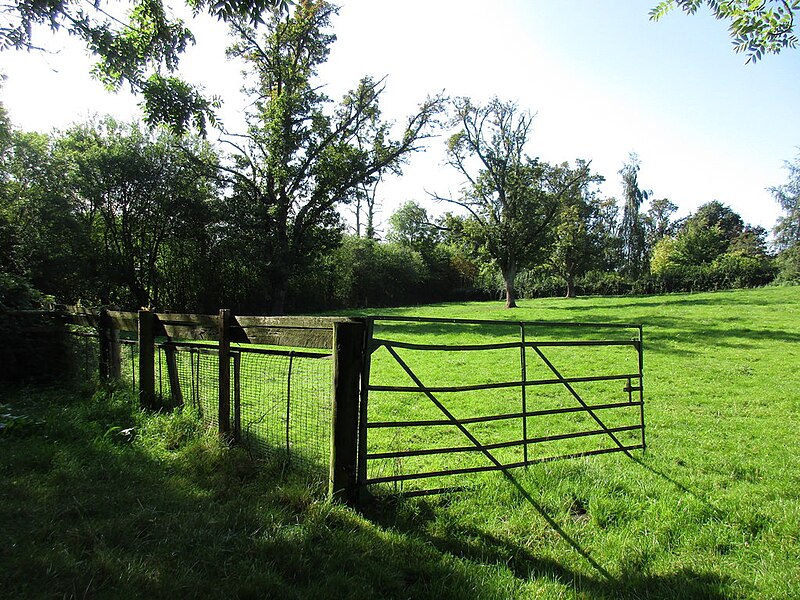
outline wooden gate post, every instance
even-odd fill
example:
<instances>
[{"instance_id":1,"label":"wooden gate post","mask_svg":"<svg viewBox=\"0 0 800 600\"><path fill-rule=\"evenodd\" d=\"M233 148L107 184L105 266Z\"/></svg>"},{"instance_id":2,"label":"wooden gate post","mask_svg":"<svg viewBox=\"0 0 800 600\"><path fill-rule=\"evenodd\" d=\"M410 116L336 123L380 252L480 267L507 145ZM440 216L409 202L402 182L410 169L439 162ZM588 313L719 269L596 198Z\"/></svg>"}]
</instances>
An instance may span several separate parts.
<instances>
[{"instance_id":1,"label":"wooden gate post","mask_svg":"<svg viewBox=\"0 0 800 600\"><path fill-rule=\"evenodd\" d=\"M120 353L119 330L115 328L107 309L103 307L100 311L98 323L99 345L99 373L101 380L107 382L119 378L120 374Z\"/></svg>"},{"instance_id":2,"label":"wooden gate post","mask_svg":"<svg viewBox=\"0 0 800 600\"><path fill-rule=\"evenodd\" d=\"M139 360L139 393L141 407L155 408L155 370L154 366L155 348L155 314L146 310L139 310L138 315L138 338Z\"/></svg>"},{"instance_id":3,"label":"wooden gate post","mask_svg":"<svg viewBox=\"0 0 800 600\"><path fill-rule=\"evenodd\" d=\"M333 328L333 387L331 449L330 458L329 497L333 500L340 501L353 505L358 502L357 473L360 381L361 375L361 363L364 353L364 339L365 325L363 321L335 322Z\"/></svg>"},{"instance_id":4,"label":"wooden gate post","mask_svg":"<svg viewBox=\"0 0 800 600\"><path fill-rule=\"evenodd\" d=\"M231 432L230 413L230 333L231 313L230 309L221 309L219 312L219 337L218 358L219 372L218 421L219 435L229 437Z\"/></svg>"}]
</instances>

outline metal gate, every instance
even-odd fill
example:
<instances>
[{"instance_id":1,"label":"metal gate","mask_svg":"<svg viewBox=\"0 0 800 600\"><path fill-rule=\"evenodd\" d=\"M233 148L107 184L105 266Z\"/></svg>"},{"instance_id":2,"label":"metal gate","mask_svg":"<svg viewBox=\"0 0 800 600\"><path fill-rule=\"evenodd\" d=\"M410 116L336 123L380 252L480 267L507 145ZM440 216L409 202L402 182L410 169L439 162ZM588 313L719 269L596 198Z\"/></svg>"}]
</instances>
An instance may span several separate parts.
<instances>
[{"instance_id":1,"label":"metal gate","mask_svg":"<svg viewBox=\"0 0 800 600\"><path fill-rule=\"evenodd\" d=\"M642 333L641 325L602 323L519 322L438 318L378 317L367 320L366 351L362 385L358 472L358 485L374 494L424 495L462 487L473 473L511 469L554 460L645 448Z\"/></svg>"}]
</instances>

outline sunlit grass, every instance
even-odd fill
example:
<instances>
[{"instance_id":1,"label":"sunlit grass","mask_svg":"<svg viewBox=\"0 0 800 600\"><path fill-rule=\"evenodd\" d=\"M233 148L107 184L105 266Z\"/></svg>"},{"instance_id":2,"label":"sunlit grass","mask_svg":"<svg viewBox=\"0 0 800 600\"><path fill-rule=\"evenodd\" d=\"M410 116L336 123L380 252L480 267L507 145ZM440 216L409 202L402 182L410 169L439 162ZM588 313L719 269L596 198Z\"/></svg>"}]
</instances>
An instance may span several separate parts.
<instances>
[{"instance_id":1,"label":"sunlit grass","mask_svg":"<svg viewBox=\"0 0 800 600\"><path fill-rule=\"evenodd\" d=\"M797 598L800 587L800 431L798 427L800 388L800 288L770 288L761 290L638 298L551 299L523 301L517 311L504 311L499 303L454 304L387 311L392 313L469 318L642 323L644 327L647 450L543 464L513 471L511 479L495 472L459 477L466 491L439 496L376 502L360 513L326 502L324 481L309 482L283 469L283 463L257 462L245 452L226 447L188 411L169 414L142 413L126 394L93 398L60 391L2 390L3 419L16 423L0 432L0 589L6 598L90 597L397 598ZM425 381L449 377L459 369L416 361ZM492 370L519 368L518 355L498 353ZM474 366L464 365L476 380L483 376Z\"/></svg>"}]
</instances>

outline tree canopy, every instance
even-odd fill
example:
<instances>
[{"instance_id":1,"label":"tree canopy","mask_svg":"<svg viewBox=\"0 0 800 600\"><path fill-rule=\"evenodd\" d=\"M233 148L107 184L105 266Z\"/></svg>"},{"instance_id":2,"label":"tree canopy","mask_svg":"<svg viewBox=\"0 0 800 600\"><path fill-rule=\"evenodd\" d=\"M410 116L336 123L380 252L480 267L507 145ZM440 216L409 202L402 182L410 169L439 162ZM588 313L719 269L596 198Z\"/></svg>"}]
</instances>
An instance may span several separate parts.
<instances>
[{"instance_id":1,"label":"tree canopy","mask_svg":"<svg viewBox=\"0 0 800 600\"><path fill-rule=\"evenodd\" d=\"M787 161L785 165L789 173L786 183L770 188L771 193L782 209L783 213L778 219L774 230L776 246L782 251L800 245L800 154L792 162Z\"/></svg>"},{"instance_id":2,"label":"tree canopy","mask_svg":"<svg viewBox=\"0 0 800 600\"><path fill-rule=\"evenodd\" d=\"M40 50L36 36L36 27L46 27L53 31L64 30L82 41L97 60L93 72L109 89L117 89L127 83L135 93L141 94L147 122L151 124L167 124L180 133L192 128L205 132L208 119L214 120L215 100L205 97L199 89L174 75L178 67L181 55L189 45L195 43L195 37L182 20L173 16L164 0L125 0L121 5L104 0L81 3L64 0L19 0L0 5L3 20L0 24L0 50ZM289 11L290 0L186 0L186 5L195 13L206 12L222 21L240 20L255 25L262 22L262 14L271 10Z\"/></svg>"},{"instance_id":3,"label":"tree canopy","mask_svg":"<svg viewBox=\"0 0 800 600\"><path fill-rule=\"evenodd\" d=\"M221 168L228 175L235 202L244 213L239 221L251 227L244 232L262 275L262 291L274 314L283 313L290 275L338 242L341 230L338 206L348 203L385 171L399 173L406 155L417 150L443 105L441 98L428 98L407 120L397 137L392 137L392 124L380 119L379 101L384 88L383 81L365 77L340 101L333 111L326 110L329 100L312 80L319 66L326 61L335 36L327 29L336 8L325 1L301 3L289 14L274 8L262 35L241 19L231 25L238 40L229 52L244 59L254 84L245 90L253 100L254 110L247 115L248 132L225 140L232 149L231 160Z\"/></svg>"},{"instance_id":4,"label":"tree canopy","mask_svg":"<svg viewBox=\"0 0 800 600\"><path fill-rule=\"evenodd\" d=\"M558 212L560 199L576 186L580 186L589 176L588 164L573 170L563 167L555 167L531 157L525 153L533 117L531 113L519 109L516 104L495 98L485 105L477 105L467 98L458 98L453 101L452 126L457 129L447 142L447 162L465 178L465 185L458 198L434 196L439 199L457 204L467 210L471 218L465 225L464 232L473 242L476 248L491 258L500 270L505 283L506 308L516 307L514 282L518 271L523 267L543 261L552 237L552 226Z\"/></svg>"},{"instance_id":5,"label":"tree canopy","mask_svg":"<svg viewBox=\"0 0 800 600\"><path fill-rule=\"evenodd\" d=\"M688 14L694 14L701 6L706 5L717 20L729 21L729 30L735 52L747 54L747 62L756 62L766 54L776 54L786 48L797 48L798 40L795 30L795 17L800 16L800 0L661 0L650 12L650 19L659 20L674 9L679 8Z\"/></svg>"}]
</instances>

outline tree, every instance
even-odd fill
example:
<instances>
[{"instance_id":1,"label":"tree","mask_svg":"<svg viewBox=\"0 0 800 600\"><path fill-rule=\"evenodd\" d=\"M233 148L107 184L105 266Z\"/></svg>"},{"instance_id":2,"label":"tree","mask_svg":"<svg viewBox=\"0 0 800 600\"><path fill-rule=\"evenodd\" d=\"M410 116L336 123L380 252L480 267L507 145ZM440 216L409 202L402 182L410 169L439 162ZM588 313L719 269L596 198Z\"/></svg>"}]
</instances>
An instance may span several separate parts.
<instances>
[{"instance_id":1,"label":"tree","mask_svg":"<svg viewBox=\"0 0 800 600\"><path fill-rule=\"evenodd\" d=\"M558 274L563 278L566 285L565 297L571 298L576 296L575 280L589 269L592 262L602 252L600 245L602 230L602 222L598 219L602 204L596 199L596 190L590 188L591 184L601 183L604 179L598 175L587 175L580 186L574 186L564 195L555 231L555 239L550 261ZM586 162L578 160L576 171L586 171L588 167ZM561 168L570 169L565 163Z\"/></svg>"},{"instance_id":2,"label":"tree","mask_svg":"<svg viewBox=\"0 0 800 600\"><path fill-rule=\"evenodd\" d=\"M109 118L101 122L77 126L69 130L58 143L58 150L71 164L66 187L79 198L94 226L98 253L103 257L101 301L140 306L163 306L162 296L166 290L165 253L170 253L173 264L184 258L184 268L189 274L195 271L190 248L185 250L190 256L183 256L180 247L194 236L208 232L203 215L216 194L215 182L188 157L187 150L210 165L215 157L208 144L197 138L180 140L165 130L153 135L143 131L138 124L121 124Z\"/></svg>"},{"instance_id":3,"label":"tree","mask_svg":"<svg viewBox=\"0 0 800 600\"><path fill-rule=\"evenodd\" d=\"M651 20L659 20L677 7L689 14L695 14L700 6L707 5L714 17L719 20L729 21L729 31L733 41L734 50L738 53L747 53L747 63L759 61L765 54L776 54L786 48L797 48L798 39L794 31L795 17L800 16L800 0L663 0L650 11Z\"/></svg>"},{"instance_id":4,"label":"tree","mask_svg":"<svg viewBox=\"0 0 800 600\"><path fill-rule=\"evenodd\" d=\"M651 267L656 263L661 271L665 265L697 266L710 264L725 254L735 254L762 260L767 258L766 239L767 232L764 228L745 224L740 215L727 206L718 201L712 201L700 206L697 210L682 222L674 237L665 236L655 244Z\"/></svg>"},{"instance_id":5,"label":"tree","mask_svg":"<svg viewBox=\"0 0 800 600\"><path fill-rule=\"evenodd\" d=\"M661 199L652 200L648 209L643 218L643 225L645 233L645 254L648 258L652 253L653 247L663 238L674 234L679 224L672 220L672 216L678 209L677 205L665 198Z\"/></svg>"},{"instance_id":6,"label":"tree","mask_svg":"<svg viewBox=\"0 0 800 600\"><path fill-rule=\"evenodd\" d=\"M727 206L716 200L701 205L696 212L687 218L685 223L685 227L696 227L702 229L707 229L717 225L728 245L744 231L745 224L740 215Z\"/></svg>"},{"instance_id":7,"label":"tree","mask_svg":"<svg viewBox=\"0 0 800 600\"><path fill-rule=\"evenodd\" d=\"M382 180L379 175L373 182L359 185L355 194L352 208L352 212L355 218L355 224L354 228L356 237L361 237L362 233L362 216L363 218L363 233L365 238L370 239L377 239L378 233L375 224L375 215L379 210L379 206L377 198L377 190Z\"/></svg>"},{"instance_id":8,"label":"tree","mask_svg":"<svg viewBox=\"0 0 800 600\"><path fill-rule=\"evenodd\" d=\"M796 283L800 282L800 154L791 162L786 161L785 165L789 172L787 183L768 189L781 207L783 214L779 217L773 230L775 247L779 252L777 263L780 270L780 279L783 281Z\"/></svg>"},{"instance_id":9,"label":"tree","mask_svg":"<svg viewBox=\"0 0 800 600\"><path fill-rule=\"evenodd\" d=\"M405 156L417 150L443 103L439 98L428 99L407 121L398 139L391 138L391 124L379 120L379 101L385 83L366 77L340 101L333 111L324 110L329 101L314 78L320 65L326 61L335 36L325 31L337 9L323 0L299 3L291 15L274 9L268 20L263 38L246 22L236 21L232 28L238 40L228 52L245 60L252 85L244 90L252 97L254 110L247 115L248 133L225 140L234 149L230 161L222 167L230 180L235 201L246 220L239 234L249 240L249 250L257 268L262 298L273 314L283 314L290 277L340 241L342 227L337 208L352 201L361 186L373 184L384 171L399 173Z\"/></svg>"},{"instance_id":10,"label":"tree","mask_svg":"<svg viewBox=\"0 0 800 600\"><path fill-rule=\"evenodd\" d=\"M779 217L773 231L776 246L781 252L800 245L800 154L791 162L786 161L785 166L789 171L789 176L786 183L769 189L775 199L779 204L784 214Z\"/></svg>"},{"instance_id":11,"label":"tree","mask_svg":"<svg viewBox=\"0 0 800 600\"><path fill-rule=\"evenodd\" d=\"M445 198L434 194L435 198L457 204L467 210L472 218L465 223L464 232L478 250L486 254L500 269L504 282L507 309L516 307L514 283L518 270L528 265L538 265L544 261L552 236L552 228L562 196L585 181L589 169L575 171L551 166L524 154L533 117L528 111L520 111L515 104L494 98L484 106L475 105L469 98L457 98L453 103L454 115L450 124L459 130L448 139L447 162L467 180L459 198Z\"/></svg>"},{"instance_id":12,"label":"tree","mask_svg":"<svg viewBox=\"0 0 800 600\"><path fill-rule=\"evenodd\" d=\"M9 224L4 245L6 249L3 271L7 269L29 280L33 286L62 301L93 298L96 282L93 271L92 234L91 220L84 217L83 208L65 184L65 175L69 170L68 165L55 151L55 142L50 136L13 130L4 160L5 181L0 206L0 213Z\"/></svg>"},{"instance_id":13,"label":"tree","mask_svg":"<svg viewBox=\"0 0 800 600\"><path fill-rule=\"evenodd\" d=\"M60 0L18 0L0 7L4 20L0 27L0 50L41 50L34 38L35 26L45 26L54 31L64 30L81 40L97 59L93 72L109 89L116 90L127 83L134 92L142 95L146 119L149 124L167 124L180 134L192 127L204 132L208 120L214 121L215 100L205 97L198 88L173 75L187 46L195 42L195 37L180 19L173 18L163 0L127 0L122 9L107 0L95 0L83 3ZM186 0L186 5L194 11L204 11L222 21L242 20L254 24L261 23L263 12L267 10L288 11L291 0ZM124 17L118 14L127 7Z\"/></svg>"},{"instance_id":14,"label":"tree","mask_svg":"<svg viewBox=\"0 0 800 600\"><path fill-rule=\"evenodd\" d=\"M388 241L406 246L424 254L430 251L439 240L439 230L431 223L426 209L414 201L408 201L392 214L389 220L389 231L387 235Z\"/></svg>"},{"instance_id":15,"label":"tree","mask_svg":"<svg viewBox=\"0 0 800 600\"><path fill-rule=\"evenodd\" d=\"M638 181L638 175L640 168L640 162L636 153L630 153L628 162L624 164L619 173L622 177L624 201L622 222L620 229L620 235L622 242L622 250L623 270L624 274L631 278L637 278L643 273L645 262L645 232L640 213L641 204L648 198L649 192L640 189Z\"/></svg>"}]
</instances>

